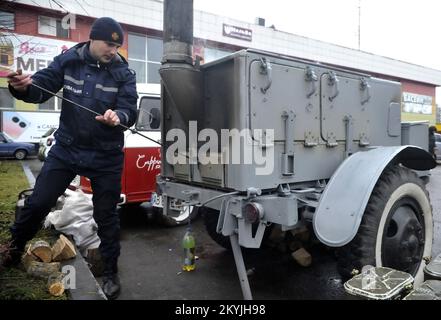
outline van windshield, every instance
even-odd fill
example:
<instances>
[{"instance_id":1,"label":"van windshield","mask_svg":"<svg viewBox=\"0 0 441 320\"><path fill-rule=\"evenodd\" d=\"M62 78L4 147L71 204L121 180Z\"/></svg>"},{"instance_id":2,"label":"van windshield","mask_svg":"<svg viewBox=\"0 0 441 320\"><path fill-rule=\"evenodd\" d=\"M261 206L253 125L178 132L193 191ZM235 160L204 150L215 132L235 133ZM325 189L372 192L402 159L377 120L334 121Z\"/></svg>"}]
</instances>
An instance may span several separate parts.
<instances>
[{"instance_id":1,"label":"van windshield","mask_svg":"<svg viewBox=\"0 0 441 320\"><path fill-rule=\"evenodd\" d=\"M142 97L139 107L138 117L136 125L136 130L141 131L160 131L160 101L159 97Z\"/></svg>"}]
</instances>

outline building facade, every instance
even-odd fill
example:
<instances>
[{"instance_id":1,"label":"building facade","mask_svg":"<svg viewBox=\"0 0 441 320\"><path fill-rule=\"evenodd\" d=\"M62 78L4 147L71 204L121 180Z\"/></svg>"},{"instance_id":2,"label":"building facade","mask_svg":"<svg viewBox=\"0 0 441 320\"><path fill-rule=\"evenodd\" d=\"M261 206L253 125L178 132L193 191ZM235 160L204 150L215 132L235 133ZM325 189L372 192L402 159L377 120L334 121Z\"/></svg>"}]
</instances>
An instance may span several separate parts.
<instances>
[{"instance_id":1,"label":"building facade","mask_svg":"<svg viewBox=\"0 0 441 320\"><path fill-rule=\"evenodd\" d=\"M119 52L129 60L130 67L136 71L138 84L154 84L160 81L158 72L162 55L163 2L158 0L114 0L88 1L66 0L59 1L43 0L19 0L17 1L1 1L0 6L0 111L17 112L25 111L55 113L59 111L61 104L53 98L43 104L37 105L28 104L15 100L9 95L5 76L9 71L19 68L25 73L33 73L47 66L56 55L79 42L87 41L91 25L96 17L111 16L122 24L126 40ZM194 16L194 55L200 56L205 63L244 48L253 48L362 72L402 83L402 119L428 121L432 124L437 124L436 87L441 85L441 71L327 43L280 31L264 26L261 19L256 19L256 24L247 23L195 10ZM3 115L2 128L5 121Z\"/></svg>"}]
</instances>

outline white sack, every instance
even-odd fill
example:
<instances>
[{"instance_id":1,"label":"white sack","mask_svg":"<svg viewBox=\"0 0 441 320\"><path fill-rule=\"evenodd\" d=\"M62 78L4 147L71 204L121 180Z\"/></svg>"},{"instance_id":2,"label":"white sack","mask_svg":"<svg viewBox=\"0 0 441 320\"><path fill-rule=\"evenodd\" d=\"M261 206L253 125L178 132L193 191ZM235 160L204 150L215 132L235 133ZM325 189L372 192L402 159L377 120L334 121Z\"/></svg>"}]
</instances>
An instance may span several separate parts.
<instances>
[{"instance_id":1,"label":"white sack","mask_svg":"<svg viewBox=\"0 0 441 320\"><path fill-rule=\"evenodd\" d=\"M55 229L65 234L72 236L76 245L83 254L88 249L95 249L99 247L100 241L97 232L97 225L93 218L93 206L91 196L84 194L81 190L73 191L67 189L65 193L64 204L61 210L52 211L47 217L45 221L45 227L53 225Z\"/></svg>"}]
</instances>

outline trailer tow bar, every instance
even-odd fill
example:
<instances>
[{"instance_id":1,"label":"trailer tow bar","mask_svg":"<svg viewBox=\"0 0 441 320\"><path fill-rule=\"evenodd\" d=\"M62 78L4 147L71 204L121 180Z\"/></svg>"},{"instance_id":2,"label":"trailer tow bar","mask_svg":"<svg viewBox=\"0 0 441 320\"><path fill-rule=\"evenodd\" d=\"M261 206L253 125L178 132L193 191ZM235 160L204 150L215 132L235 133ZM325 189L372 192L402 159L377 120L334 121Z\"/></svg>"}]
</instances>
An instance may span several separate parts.
<instances>
[{"instance_id":1,"label":"trailer tow bar","mask_svg":"<svg viewBox=\"0 0 441 320\"><path fill-rule=\"evenodd\" d=\"M240 246L238 240L238 234L234 234L230 236L230 241L233 252L234 257L236 266L241 287L244 299L245 300L253 300L251 291L248 279L243 257Z\"/></svg>"}]
</instances>

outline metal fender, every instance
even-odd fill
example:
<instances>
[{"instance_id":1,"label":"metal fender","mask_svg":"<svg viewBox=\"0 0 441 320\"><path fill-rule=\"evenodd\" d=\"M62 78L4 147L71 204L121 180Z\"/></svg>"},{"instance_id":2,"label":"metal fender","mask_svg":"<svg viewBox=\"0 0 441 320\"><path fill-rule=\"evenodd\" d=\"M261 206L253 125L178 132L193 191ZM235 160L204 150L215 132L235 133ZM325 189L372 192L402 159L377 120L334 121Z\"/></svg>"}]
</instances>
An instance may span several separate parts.
<instances>
[{"instance_id":1,"label":"metal fender","mask_svg":"<svg viewBox=\"0 0 441 320\"><path fill-rule=\"evenodd\" d=\"M430 154L421 148L413 146L396 146L392 147L377 147L368 151L358 152L346 159L334 173L321 197L320 201L313 218L313 225L315 234L322 243L332 247L340 247L346 245L355 237L371 194L384 169L391 163L400 163L404 166L416 170L430 170L436 166L436 162Z\"/></svg>"}]
</instances>

